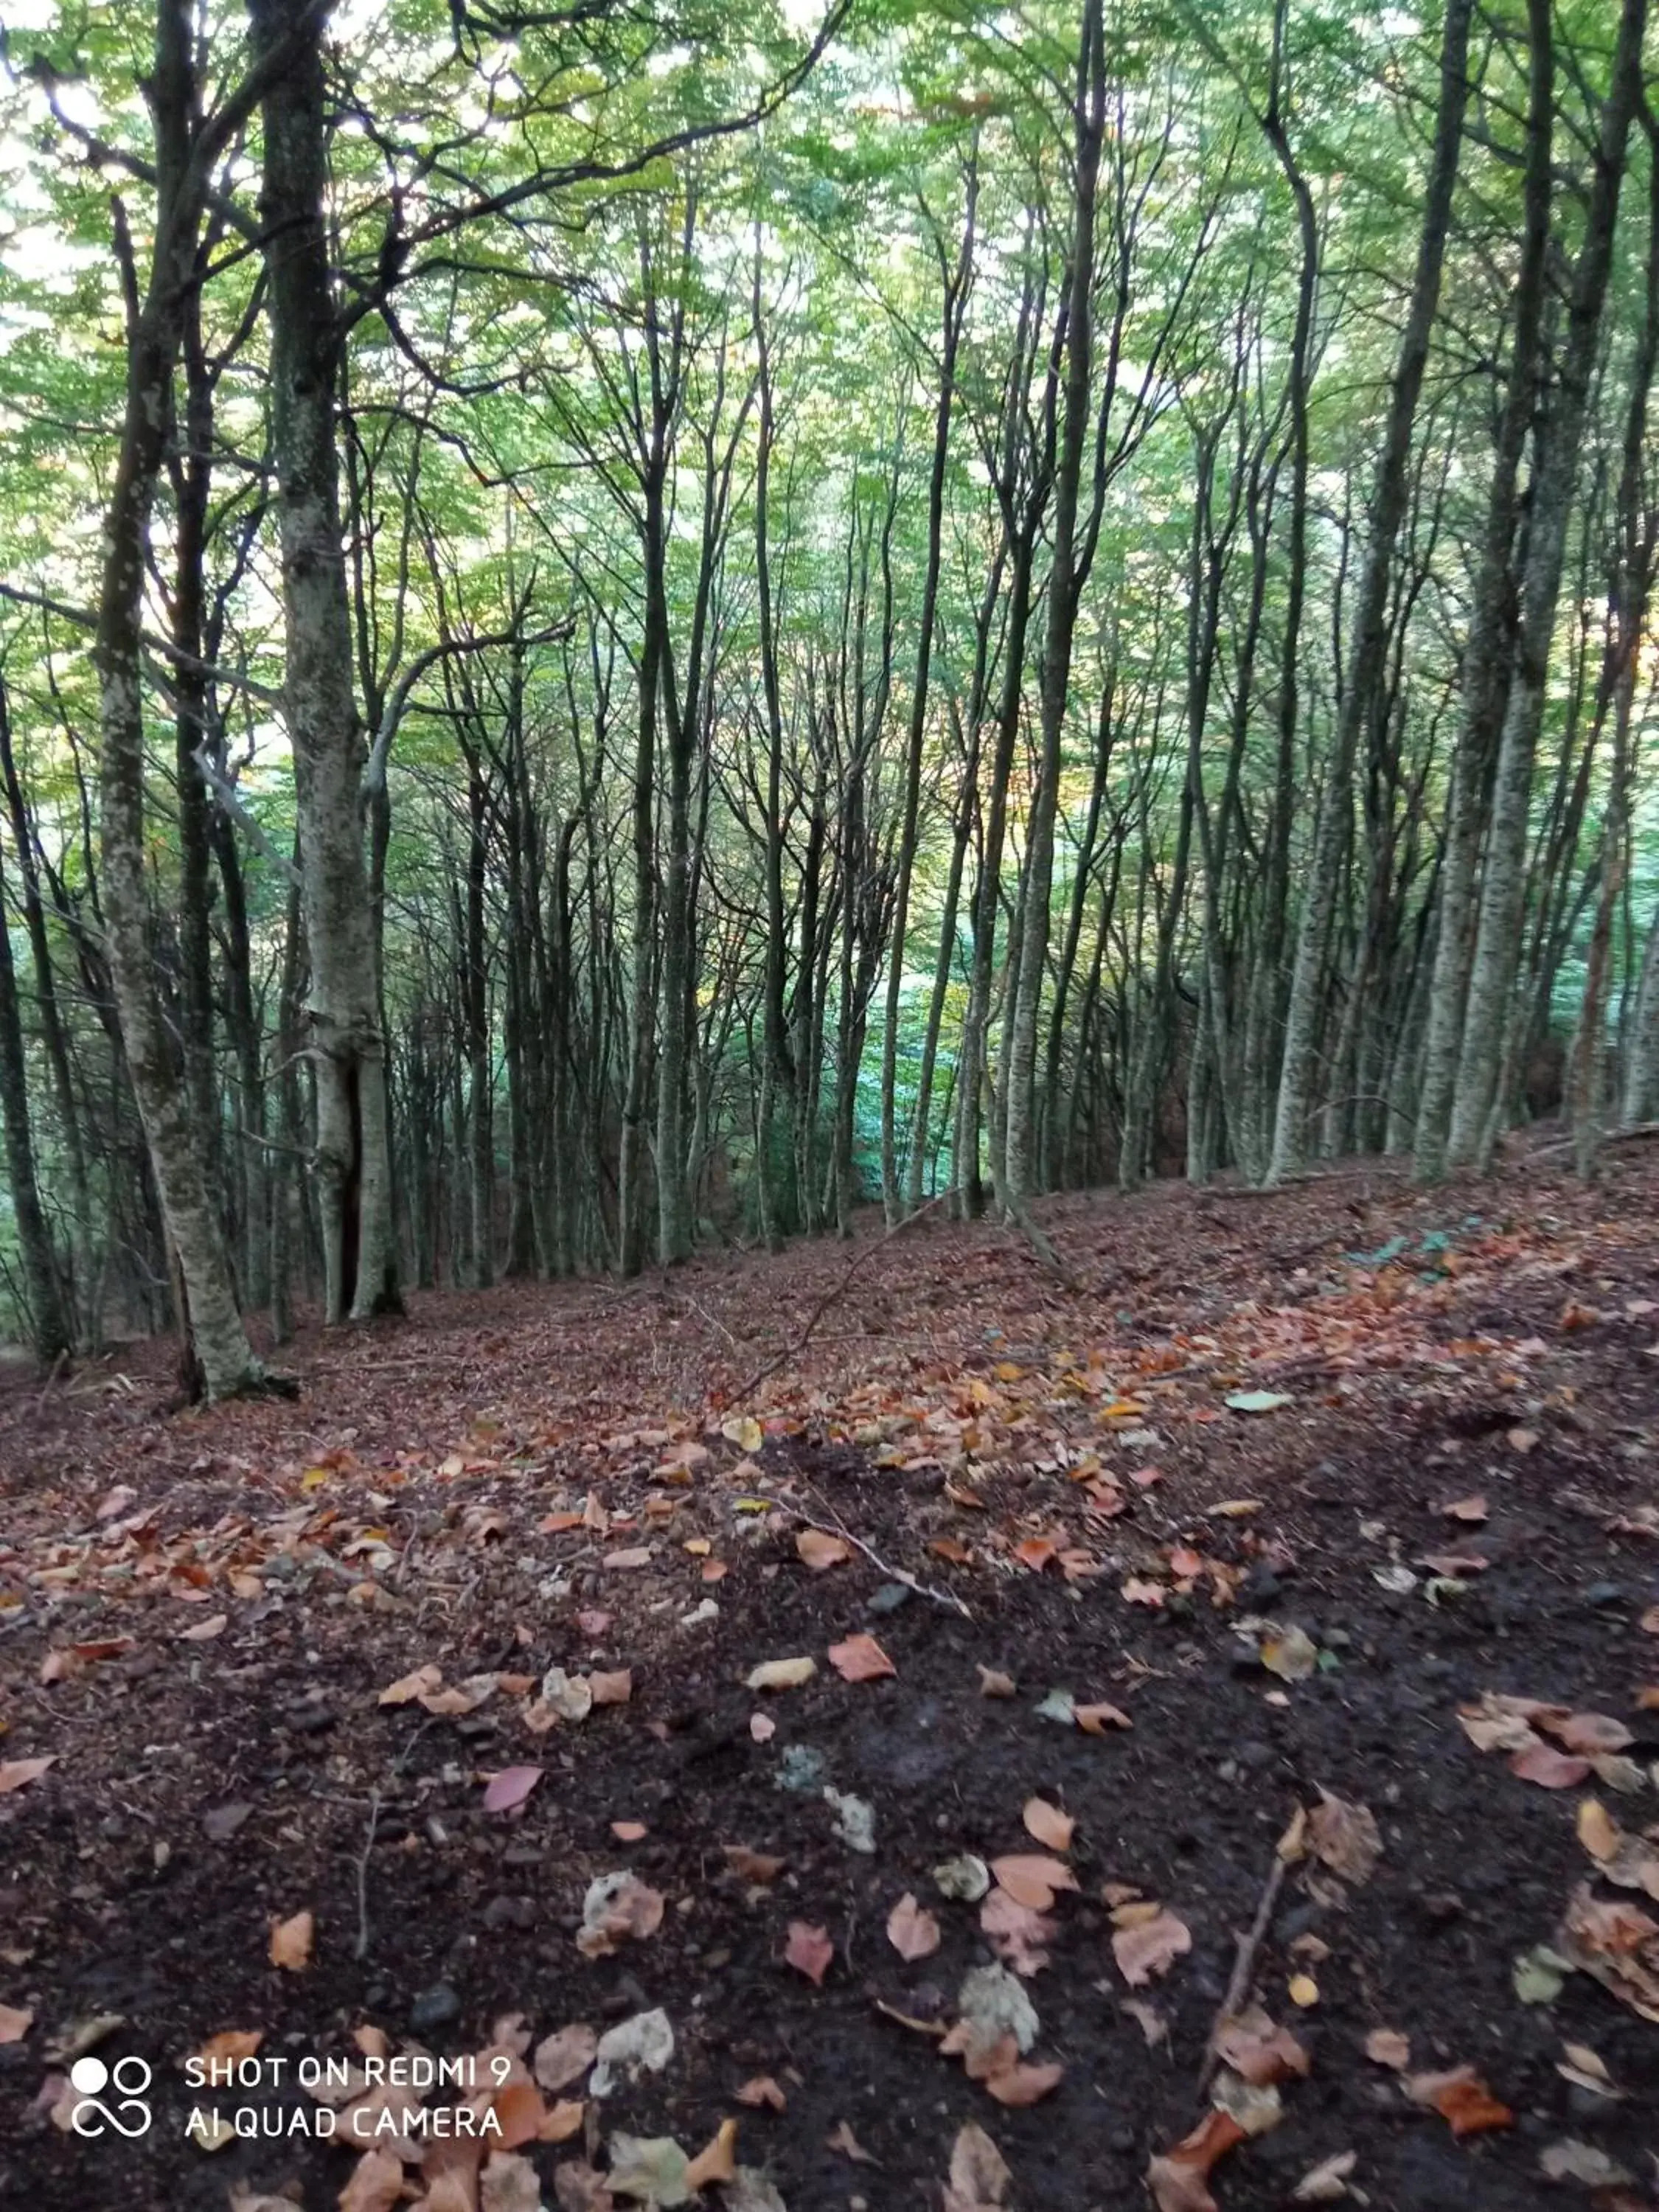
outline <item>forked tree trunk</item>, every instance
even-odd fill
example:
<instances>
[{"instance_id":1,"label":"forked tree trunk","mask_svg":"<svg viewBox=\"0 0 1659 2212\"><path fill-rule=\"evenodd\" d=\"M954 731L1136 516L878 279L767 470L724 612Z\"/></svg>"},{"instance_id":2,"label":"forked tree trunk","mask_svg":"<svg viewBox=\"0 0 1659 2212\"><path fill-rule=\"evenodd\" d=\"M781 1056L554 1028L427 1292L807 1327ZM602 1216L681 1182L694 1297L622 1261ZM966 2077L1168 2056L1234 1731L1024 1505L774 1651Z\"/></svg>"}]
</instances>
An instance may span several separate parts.
<instances>
[{"instance_id":1,"label":"forked tree trunk","mask_svg":"<svg viewBox=\"0 0 1659 2212\"><path fill-rule=\"evenodd\" d=\"M301 0L250 0L256 46L264 57L285 46L289 58L264 97L264 165L262 204L269 295L272 430L280 527L286 648L285 708L294 756L310 976L308 1011L317 1085L316 1178L323 1232L325 1313L330 1322L399 1310L386 1060L376 985L375 943L363 846L364 732L356 708L350 613L339 507L335 392L341 331L332 293L324 215L326 160L321 13Z\"/></svg>"}]
</instances>

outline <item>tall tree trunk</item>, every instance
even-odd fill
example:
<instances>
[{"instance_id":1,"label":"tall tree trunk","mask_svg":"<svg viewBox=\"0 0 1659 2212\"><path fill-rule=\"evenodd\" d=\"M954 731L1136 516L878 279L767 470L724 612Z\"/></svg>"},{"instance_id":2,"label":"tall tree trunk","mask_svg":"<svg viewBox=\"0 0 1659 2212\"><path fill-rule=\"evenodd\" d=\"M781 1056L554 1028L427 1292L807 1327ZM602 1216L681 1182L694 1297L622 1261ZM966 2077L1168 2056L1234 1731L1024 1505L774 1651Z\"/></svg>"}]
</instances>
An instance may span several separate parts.
<instances>
[{"instance_id":1,"label":"tall tree trunk","mask_svg":"<svg viewBox=\"0 0 1659 2212\"><path fill-rule=\"evenodd\" d=\"M1276 1183L1304 1165L1313 1094L1322 979L1329 963L1342 850L1351 833L1352 773L1361 734L1374 714L1385 669L1390 578L1396 542L1408 507L1413 429L1438 301L1468 88L1468 57L1473 0L1448 0L1443 30L1438 114L1415 272L1395 372L1370 515L1370 526L1347 674L1318 808L1310 871L1303 903L1288 1007L1268 1183Z\"/></svg>"},{"instance_id":2,"label":"tall tree trunk","mask_svg":"<svg viewBox=\"0 0 1659 2212\"><path fill-rule=\"evenodd\" d=\"M401 1310L393 1220L389 1101L363 828L364 731L356 707L350 607L339 507L336 392L343 330L333 298L325 218L326 149L321 12L305 0L249 0L256 46L264 58L284 47L289 58L264 97L263 217L269 299L272 434L280 529L286 650L285 711L294 755L310 979L308 1012L317 1085L316 1170L324 1246L325 1316L331 1323Z\"/></svg>"}]
</instances>

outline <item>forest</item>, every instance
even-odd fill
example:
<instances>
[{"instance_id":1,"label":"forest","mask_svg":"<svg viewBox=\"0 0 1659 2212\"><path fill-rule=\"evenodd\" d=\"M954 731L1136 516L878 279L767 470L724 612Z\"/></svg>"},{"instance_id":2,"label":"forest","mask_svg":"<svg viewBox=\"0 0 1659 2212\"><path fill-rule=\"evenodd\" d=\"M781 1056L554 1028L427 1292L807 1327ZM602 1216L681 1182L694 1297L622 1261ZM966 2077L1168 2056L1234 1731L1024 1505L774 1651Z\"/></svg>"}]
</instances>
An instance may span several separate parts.
<instances>
[{"instance_id":1,"label":"forest","mask_svg":"<svg viewBox=\"0 0 1659 2212\"><path fill-rule=\"evenodd\" d=\"M0 1252L13 1334L44 1361L183 1321L199 1393L256 1388L300 1310L363 1320L416 1288L676 1264L694 1249L852 1231L860 1206L1032 1223L1038 1194L1168 1176L1279 1184L1327 1156L1407 1156L1420 1181L1486 1163L1517 1121L1565 1113L1578 1168L1659 1111L1647 628L1659 516L1648 415L1659 339L1659 185L1641 3L1361 13L1310 5L839 3L827 12L500 4L48 6L7 10L0 258L0 1073L9 1197Z\"/></svg>"},{"instance_id":2,"label":"forest","mask_svg":"<svg viewBox=\"0 0 1659 2212\"><path fill-rule=\"evenodd\" d=\"M1644 0L0 0L0 2204L66 2212L1255 2212L1346 2203L1374 2212L1659 2212L1659 106Z\"/></svg>"}]
</instances>

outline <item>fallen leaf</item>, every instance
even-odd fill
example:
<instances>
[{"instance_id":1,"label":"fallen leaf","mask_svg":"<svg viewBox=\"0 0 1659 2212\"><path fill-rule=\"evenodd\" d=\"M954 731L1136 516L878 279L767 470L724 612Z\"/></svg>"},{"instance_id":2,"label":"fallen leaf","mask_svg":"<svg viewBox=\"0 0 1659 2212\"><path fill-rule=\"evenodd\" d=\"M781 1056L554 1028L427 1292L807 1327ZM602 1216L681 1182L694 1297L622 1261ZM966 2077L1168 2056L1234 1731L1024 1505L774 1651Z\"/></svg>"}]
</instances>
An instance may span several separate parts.
<instances>
[{"instance_id":1,"label":"fallen leaf","mask_svg":"<svg viewBox=\"0 0 1659 2212\"><path fill-rule=\"evenodd\" d=\"M933 1879L943 1895L956 1901L976 1903L985 1897L991 1886L991 1875L986 1863L975 1854L963 1854L933 1867Z\"/></svg>"},{"instance_id":2,"label":"fallen leaf","mask_svg":"<svg viewBox=\"0 0 1659 2212\"><path fill-rule=\"evenodd\" d=\"M386 2151L370 2150L359 2161L338 2200L340 2212L392 2212L402 2197L403 2167L400 2160Z\"/></svg>"},{"instance_id":3,"label":"fallen leaf","mask_svg":"<svg viewBox=\"0 0 1659 2212\"><path fill-rule=\"evenodd\" d=\"M1410 2047L1408 2038L1401 2032L1386 2028L1378 2028L1370 2032L1365 2038L1364 2047L1366 2057L1374 2063L1396 2071L1402 2071L1409 2063Z\"/></svg>"},{"instance_id":4,"label":"fallen leaf","mask_svg":"<svg viewBox=\"0 0 1659 2212\"><path fill-rule=\"evenodd\" d=\"M489 1777L482 1804L485 1812L507 1812L524 1803L542 1780L544 1770L538 1765L520 1765L501 1769Z\"/></svg>"},{"instance_id":5,"label":"fallen leaf","mask_svg":"<svg viewBox=\"0 0 1659 2212\"><path fill-rule=\"evenodd\" d=\"M981 1911L981 1925L994 1951L1018 1973L1029 1978L1042 1971L1049 1962L1046 1945L1055 1934L1056 1923L1044 1914L1018 1902L999 1886L985 1898Z\"/></svg>"},{"instance_id":6,"label":"fallen leaf","mask_svg":"<svg viewBox=\"0 0 1659 2212\"><path fill-rule=\"evenodd\" d=\"M544 2142L558 2143L570 2140L583 2129L586 2107L585 2100L558 2100L547 2110L538 2132L538 2140Z\"/></svg>"},{"instance_id":7,"label":"fallen leaf","mask_svg":"<svg viewBox=\"0 0 1659 2212\"><path fill-rule=\"evenodd\" d=\"M1474 1493L1443 1503L1437 1510L1443 1516L1469 1525L1480 1525L1489 1518L1488 1503L1484 1494Z\"/></svg>"},{"instance_id":8,"label":"fallen leaf","mask_svg":"<svg viewBox=\"0 0 1659 2212\"><path fill-rule=\"evenodd\" d=\"M1129 1717L1115 1705L1103 1701L1082 1705L1073 1704L1072 1717L1077 1727L1084 1732L1096 1735L1104 1735L1109 1729L1132 1730L1133 1724Z\"/></svg>"},{"instance_id":9,"label":"fallen leaf","mask_svg":"<svg viewBox=\"0 0 1659 2212\"><path fill-rule=\"evenodd\" d=\"M1291 1403L1292 1400L1287 1394L1262 1390L1234 1391L1225 1396L1224 1402L1230 1409L1244 1413L1261 1413L1273 1411Z\"/></svg>"},{"instance_id":10,"label":"fallen leaf","mask_svg":"<svg viewBox=\"0 0 1659 2212\"><path fill-rule=\"evenodd\" d=\"M606 2177L584 2160L568 2160L556 2166L554 2176L554 2191L561 2212L614 2212L615 2201L606 2183Z\"/></svg>"},{"instance_id":11,"label":"fallen leaf","mask_svg":"<svg viewBox=\"0 0 1659 2212\"><path fill-rule=\"evenodd\" d=\"M1214 2049L1221 2062L1248 2082L1256 2086L1268 2086L1294 2075L1305 2077L1311 2063L1306 2050L1288 2030L1275 2024L1261 2007L1253 2005L1220 2024L1214 2039Z\"/></svg>"},{"instance_id":12,"label":"fallen leaf","mask_svg":"<svg viewBox=\"0 0 1659 2212\"><path fill-rule=\"evenodd\" d=\"M544 2039L536 2048L532 2067L536 2080L542 2088L553 2093L564 2089L586 2072L597 2056L598 2039L595 2030L586 2023L574 2023Z\"/></svg>"},{"instance_id":13,"label":"fallen leaf","mask_svg":"<svg viewBox=\"0 0 1659 2212\"><path fill-rule=\"evenodd\" d=\"M816 1660L808 1656L760 1662L746 1676L746 1686L751 1691L776 1691L800 1686L813 1679L817 1671Z\"/></svg>"},{"instance_id":14,"label":"fallen leaf","mask_svg":"<svg viewBox=\"0 0 1659 2212\"><path fill-rule=\"evenodd\" d=\"M1018 2063L998 2069L986 2075L983 2086L996 2101L1012 2109L1030 2106L1049 2094L1063 2078L1065 2068L1056 2061L1037 2064Z\"/></svg>"},{"instance_id":15,"label":"fallen leaf","mask_svg":"<svg viewBox=\"0 0 1659 2212\"><path fill-rule=\"evenodd\" d=\"M610 1824L611 1833L618 1841L631 1843L643 1840L649 1832L647 1824L634 1820L617 1820Z\"/></svg>"},{"instance_id":16,"label":"fallen leaf","mask_svg":"<svg viewBox=\"0 0 1659 2212\"><path fill-rule=\"evenodd\" d=\"M798 1532L794 1541L798 1557L811 1572L820 1573L854 1558L853 1547L842 1538L814 1528L807 1528Z\"/></svg>"},{"instance_id":17,"label":"fallen leaf","mask_svg":"<svg viewBox=\"0 0 1659 2212\"><path fill-rule=\"evenodd\" d=\"M303 1910L289 1917L272 1923L269 1946L270 1962L281 1970L297 1972L304 1970L311 1960L315 1932L315 1919L312 1911Z\"/></svg>"},{"instance_id":18,"label":"fallen leaf","mask_svg":"<svg viewBox=\"0 0 1659 2212\"><path fill-rule=\"evenodd\" d=\"M763 1712L757 1711L750 1715L749 1725L751 1740L760 1743L766 1743L773 1739L776 1732L776 1723L771 1717Z\"/></svg>"},{"instance_id":19,"label":"fallen leaf","mask_svg":"<svg viewBox=\"0 0 1659 2212\"><path fill-rule=\"evenodd\" d=\"M1142 2000L1126 1998L1120 2000L1120 2009L1136 2022L1140 2028L1148 2048L1155 2049L1169 2041L1169 2025L1157 2009Z\"/></svg>"},{"instance_id":20,"label":"fallen leaf","mask_svg":"<svg viewBox=\"0 0 1659 2212\"><path fill-rule=\"evenodd\" d=\"M1112 1948L1120 1971L1132 1987L1140 1987L1166 1972L1176 1959L1191 1950L1192 1940L1189 1928L1175 1913L1162 1911L1139 1926L1118 1929L1112 1937Z\"/></svg>"},{"instance_id":21,"label":"fallen leaf","mask_svg":"<svg viewBox=\"0 0 1659 2212\"><path fill-rule=\"evenodd\" d=\"M896 1668L875 1638L866 1633L858 1633L829 1648L829 1659L839 1674L848 1682L867 1681L896 1674Z\"/></svg>"},{"instance_id":22,"label":"fallen leaf","mask_svg":"<svg viewBox=\"0 0 1659 2212\"><path fill-rule=\"evenodd\" d=\"M1493 2096L1474 2067L1467 2064L1448 2071L1407 2076L1404 2088L1414 2102L1438 2112L1447 2120L1455 2136L1508 2127L1514 2122L1514 2112Z\"/></svg>"},{"instance_id":23,"label":"fallen leaf","mask_svg":"<svg viewBox=\"0 0 1659 2212\"><path fill-rule=\"evenodd\" d=\"M1621 1832L1598 1800L1586 1797L1579 1805L1576 1823L1578 1839L1592 1857L1601 1863L1616 1857L1622 1839Z\"/></svg>"},{"instance_id":24,"label":"fallen leaf","mask_svg":"<svg viewBox=\"0 0 1659 2212\"><path fill-rule=\"evenodd\" d=\"M728 1869L742 1879L769 1885L782 1872L787 1863L787 1858L758 1853L744 1845L728 1844L722 1847Z\"/></svg>"},{"instance_id":25,"label":"fallen leaf","mask_svg":"<svg viewBox=\"0 0 1659 2212\"><path fill-rule=\"evenodd\" d=\"M1309 1813L1307 1830L1308 1846L1316 1858L1345 1880L1360 1887L1369 1880L1382 1853L1382 1838L1374 1816L1365 1805L1342 1798L1320 1786L1321 1803Z\"/></svg>"},{"instance_id":26,"label":"fallen leaf","mask_svg":"<svg viewBox=\"0 0 1659 2212\"><path fill-rule=\"evenodd\" d=\"M1346 2184L1357 2166L1358 2154L1351 2150L1332 2155L1304 2176L1292 2192L1291 2202L1302 2203L1325 2203L1340 2201L1350 2193Z\"/></svg>"},{"instance_id":27,"label":"fallen leaf","mask_svg":"<svg viewBox=\"0 0 1659 2212\"><path fill-rule=\"evenodd\" d=\"M660 2008L629 2016L600 2037L589 2087L594 2098L606 2099L617 2087L620 2070L632 2081L641 2071L661 2072L673 2057L676 2044L672 2023Z\"/></svg>"},{"instance_id":28,"label":"fallen leaf","mask_svg":"<svg viewBox=\"0 0 1659 2212\"><path fill-rule=\"evenodd\" d=\"M784 1955L788 1963L820 1988L836 1948L824 1929L799 1921L790 1922Z\"/></svg>"},{"instance_id":29,"label":"fallen leaf","mask_svg":"<svg viewBox=\"0 0 1659 2212\"><path fill-rule=\"evenodd\" d=\"M1216 2161L1245 2138L1245 2130L1231 2114L1213 2107L1200 2123L1168 2152L1152 2157L1145 2179L1158 2212L1216 2212L1215 2201L1207 2186L1207 2178Z\"/></svg>"},{"instance_id":30,"label":"fallen leaf","mask_svg":"<svg viewBox=\"0 0 1659 2212\"><path fill-rule=\"evenodd\" d=\"M1304 1972L1292 1976L1287 1985L1287 1992L1292 2002L1299 2008L1306 2009L1316 2005L1319 2002L1320 1994L1317 1984L1313 1977Z\"/></svg>"},{"instance_id":31,"label":"fallen leaf","mask_svg":"<svg viewBox=\"0 0 1659 2212\"><path fill-rule=\"evenodd\" d=\"M960 2128L952 2148L948 2182L944 2195L944 2212L1000 2212L1012 2174L1006 2162L990 2136L975 2124L969 2122Z\"/></svg>"},{"instance_id":32,"label":"fallen leaf","mask_svg":"<svg viewBox=\"0 0 1659 2212\"><path fill-rule=\"evenodd\" d=\"M238 2062L255 2056L264 2041L264 2032L227 2030L209 2038L194 2055L206 2065Z\"/></svg>"},{"instance_id":33,"label":"fallen leaf","mask_svg":"<svg viewBox=\"0 0 1659 2212\"><path fill-rule=\"evenodd\" d=\"M178 1640L201 1642L214 1640L222 1634L228 1624L228 1616L223 1613L216 1613L179 1632Z\"/></svg>"},{"instance_id":34,"label":"fallen leaf","mask_svg":"<svg viewBox=\"0 0 1659 2212\"><path fill-rule=\"evenodd\" d=\"M1565 2139L1546 2147L1540 2154L1540 2170L1552 2181L1571 2181L1595 2190L1619 2188L1632 2182L1633 2176L1601 2150L1574 2139Z\"/></svg>"},{"instance_id":35,"label":"fallen leaf","mask_svg":"<svg viewBox=\"0 0 1659 2212\"><path fill-rule=\"evenodd\" d=\"M825 2148L843 2154L854 2163L875 2166L879 2163L858 2141L849 2124L843 2119L825 2140Z\"/></svg>"},{"instance_id":36,"label":"fallen leaf","mask_svg":"<svg viewBox=\"0 0 1659 2212\"><path fill-rule=\"evenodd\" d=\"M41 1757L0 1762L0 1796L17 1791L34 1783L57 1762L57 1753Z\"/></svg>"},{"instance_id":37,"label":"fallen leaf","mask_svg":"<svg viewBox=\"0 0 1659 2212\"><path fill-rule=\"evenodd\" d=\"M734 2094L737 2102L753 2108L767 2107L780 2113L787 2108L787 2098L784 2092L771 2076L756 2076L744 2083Z\"/></svg>"},{"instance_id":38,"label":"fallen leaf","mask_svg":"<svg viewBox=\"0 0 1659 2212\"><path fill-rule=\"evenodd\" d=\"M888 1939L900 1956L908 1962L931 1955L940 1947L941 1933L938 1919L919 1904L914 1894L907 1892L892 1909L886 1923Z\"/></svg>"},{"instance_id":39,"label":"fallen leaf","mask_svg":"<svg viewBox=\"0 0 1659 2212\"><path fill-rule=\"evenodd\" d=\"M1263 1637L1258 1651L1263 1667L1283 1680L1298 1682L1307 1679L1315 1672L1318 1662L1317 1647L1302 1627L1293 1625L1285 1629L1270 1632Z\"/></svg>"},{"instance_id":40,"label":"fallen leaf","mask_svg":"<svg viewBox=\"0 0 1659 2212\"><path fill-rule=\"evenodd\" d=\"M1012 1698L1018 1693L1015 1680L1006 1673L980 1665L977 1670L981 1678L981 1694L986 1698Z\"/></svg>"},{"instance_id":41,"label":"fallen leaf","mask_svg":"<svg viewBox=\"0 0 1659 2212\"><path fill-rule=\"evenodd\" d=\"M684 2179L688 2190L696 2192L714 2184L732 2181L735 2172L735 2145L738 2123L734 2118L728 2117L721 2122L712 2141L687 2164Z\"/></svg>"},{"instance_id":42,"label":"fallen leaf","mask_svg":"<svg viewBox=\"0 0 1659 2212\"><path fill-rule=\"evenodd\" d=\"M688 2158L673 2137L643 2138L618 2131L611 2137L608 2186L613 2193L633 2198L652 2208L672 2208L685 2204L692 2195L687 2183Z\"/></svg>"},{"instance_id":43,"label":"fallen leaf","mask_svg":"<svg viewBox=\"0 0 1659 2212\"><path fill-rule=\"evenodd\" d=\"M510 2147L493 2150L479 2177L479 2212L542 2212L541 2184L535 2168L526 2158L517 2155Z\"/></svg>"},{"instance_id":44,"label":"fallen leaf","mask_svg":"<svg viewBox=\"0 0 1659 2212\"><path fill-rule=\"evenodd\" d=\"M1126 1578L1121 1589L1121 1595L1126 1601L1154 1609L1162 1608L1167 1594L1162 1585L1145 1578L1132 1576Z\"/></svg>"},{"instance_id":45,"label":"fallen leaf","mask_svg":"<svg viewBox=\"0 0 1659 2212\"><path fill-rule=\"evenodd\" d=\"M1518 1778L1549 1789L1572 1788L1583 1782L1590 1771L1587 1759L1569 1756L1540 1741L1536 1741L1514 1753L1509 1762L1510 1771Z\"/></svg>"},{"instance_id":46,"label":"fallen leaf","mask_svg":"<svg viewBox=\"0 0 1659 2212\"><path fill-rule=\"evenodd\" d=\"M1021 1819L1028 1833L1051 1851L1064 1852L1070 1849L1075 1826L1074 1820L1053 1804L1039 1797L1034 1796L1025 1801Z\"/></svg>"},{"instance_id":47,"label":"fallen leaf","mask_svg":"<svg viewBox=\"0 0 1659 2212\"><path fill-rule=\"evenodd\" d=\"M436 1691L442 1683L442 1669L435 1664L427 1663L394 1681L380 1693L378 1702L381 1706L398 1705L420 1698Z\"/></svg>"},{"instance_id":48,"label":"fallen leaf","mask_svg":"<svg viewBox=\"0 0 1659 2212\"><path fill-rule=\"evenodd\" d=\"M611 1955L621 1941L647 1939L660 1928L665 1908L664 1894L623 1869L592 1881L585 1893L582 1926L576 1937L577 1948L589 1960Z\"/></svg>"},{"instance_id":49,"label":"fallen leaf","mask_svg":"<svg viewBox=\"0 0 1659 2212\"><path fill-rule=\"evenodd\" d=\"M1059 1892L1076 1892L1079 1885L1072 1869L1056 1858L1037 1854L1011 1854L991 1861L991 1872L1000 1887L1018 1902L1040 1912L1048 1911Z\"/></svg>"},{"instance_id":50,"label":"fallen leaf","mask_svg":"<svg viewBox=\"0 0 1659 2212\"><path fill-rule=\"evenodd\" d=\"M605 1556L602 1564L608 1570L627 1571L641 1570L651 1565L652 1553L647 1546L620 1549Z\"/></svg>"},{"instance_id":51,"label":"fallen leaf","mask_svg":"<svg viewBox=\"0 0 1659 2212\"><path fill-rule=\"evenodd\" d=\"M1587 1757L1624 1751L1635 1739L1631 1729L1612 1717L1593 1713L1576 1713L1556 1723L1541 1723L1570 1753Z\"/></svg>"},{"instance_id":52,"label":"fallen leaf","mask_svg":"<svg viewBox=\"0 0 1659 2212\"><path fill-rule=\"evenodd\" d=\"M34 2015L31 2009L19 2009L0 2004L0 2046L19 2043L27 2035Z\"/></svg>"},{"instance_id":53,"label":"fallen leaf","mask_svg":"<svg viewBox=\"0 0 1659 2212\"><path fill-rule=\"evenodd\" d=\"M730 1416L721 1423L721 1435L747 1455L750 1455L762 1449L764 1443L764 1433L761 1423L751 1415Z\"/></svg>"}]
</instances>

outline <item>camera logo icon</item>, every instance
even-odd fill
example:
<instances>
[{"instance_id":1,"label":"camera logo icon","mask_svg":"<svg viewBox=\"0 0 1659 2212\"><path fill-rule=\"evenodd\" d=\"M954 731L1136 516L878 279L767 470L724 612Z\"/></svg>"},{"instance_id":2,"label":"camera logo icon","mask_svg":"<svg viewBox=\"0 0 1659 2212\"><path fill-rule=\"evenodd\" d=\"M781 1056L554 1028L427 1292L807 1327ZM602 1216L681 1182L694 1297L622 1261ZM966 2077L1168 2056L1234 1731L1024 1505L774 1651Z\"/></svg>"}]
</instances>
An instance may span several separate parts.
<instances>
[{"instance_id":1,"label":"camera logo icon","mask_svg":"<svg viewBox=\"0 0 1659 2212\"><path fill-rule=\"evenodd\" d=\"M100 2139L107 2128L124 2138L135 2141L147 2133L154 2122L151 2107L143 2099L153 2081L153 2069L142 2058L130 2055L115 2062L112 2069L95 2056L85 2056L76 2060L70 2071L70 2082L77 2097L69 2121L74 2132L86 2139ZM115 2110L101 2100L106 2088L112 2089L118 2100Z\"/></svg>"}]
</instances>

